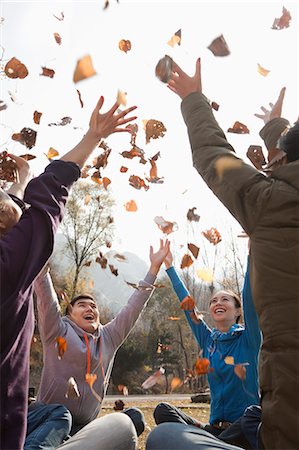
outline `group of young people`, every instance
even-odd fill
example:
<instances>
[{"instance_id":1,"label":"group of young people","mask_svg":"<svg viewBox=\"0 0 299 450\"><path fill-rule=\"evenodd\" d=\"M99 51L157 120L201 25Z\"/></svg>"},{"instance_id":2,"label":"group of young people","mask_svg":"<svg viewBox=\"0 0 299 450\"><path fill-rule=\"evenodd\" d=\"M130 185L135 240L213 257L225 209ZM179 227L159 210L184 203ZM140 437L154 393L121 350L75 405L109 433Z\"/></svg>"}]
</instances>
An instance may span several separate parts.
<instances>
[{"instance_id":1,"label":"group of young people","mask_svg":"<svg viewBox=\"0 0 299 450\"><path fill-rule=\"evenodd\" d=\"M146 445L148 450L234 449L238 448L295 449L299 447L298 309L299 233L299 123L292 126L281 115L284 90L269 111L264 108L261 117L265 123L261 133L268 150L267 175L238 159L214 117L210 103L202 93L200 60L196 61L195 76L189 77L173 60L172 75L167 86L182 99L181 110L187 126L194 166L214 193L237 220L250 238L250 252L243 290L244 325L239 323L242 313L241 300L233 292L221 291L212 294L208 308L216 326L211 330L203 320L193 321L188 310L186 316L196 340L213 369L208 376L211 393L210 424L202 424L168 403L157 404L154 414L157 425L150 433ZM130 332L153 293L155 280L163 263L180 302L189 294L173 267L170 241L161 239L157 252L150 246L150 266L147 274L124 307L111 322L102 326L96 299L83 293L71 300L65 316L61 316L59 305L46 264L52 253L55 234L63 216L69 190L80 175L80 170L102 138L116 132L128 132L124 125L136 119L131 113L136 107L119 112L117 102L105 113L101 113L104 101L101 96L91 116L89 129L79 144L60 159L50 163L43 174L30 180L29 164L20 157L10 155L17 165L18 179L7 192L1 191L0 203L1 339L1 450L13 450L45 448L100 450L109 449L137 449L138 436L144 429L143 413L135 407L99 418L101 403L106 391L116 352ZM37 296L38 320L44 355L44 365L37 400L28 407L29 356L34 320L32 290ZM246 379L236 376L233 366L225 363L225 356L233 356L235 364L246 364ZM65 338L69 345L62 359L57 358L56 340L58 336ZM219 178L215 163L221 158L231 158L232 162ZM93 378L92 391L86 375ZM70 385L70 377L77 385Z\"/></svg>"}]
</instances>

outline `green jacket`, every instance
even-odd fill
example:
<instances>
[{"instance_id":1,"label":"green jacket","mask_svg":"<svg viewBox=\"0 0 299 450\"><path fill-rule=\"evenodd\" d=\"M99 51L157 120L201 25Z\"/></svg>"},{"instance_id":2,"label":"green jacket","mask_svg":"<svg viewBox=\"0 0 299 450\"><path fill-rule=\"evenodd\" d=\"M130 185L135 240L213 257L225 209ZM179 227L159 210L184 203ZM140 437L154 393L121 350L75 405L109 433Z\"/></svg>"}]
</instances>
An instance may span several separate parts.
<instances>
[{"instance_id":1,"label":"green jacket","mask_svg":"<svg viewBox=\"0 0 299 450\"><path fill-rule=\"evenodd\" d=\"M239 168L225 170L220 176L215 169L215 162L223 156L238 159L214 117L211 106L203 94L195 92L186 97L181 104L182 113L187 127L192 151L193 165L213 192L228 209L250 237L251 253L250 278L254 303L258 314L263 337L263 343L260 360L260 382L262 394L263 426L266 434L262 435L266 442L268 448L299 448L298 436L290 436L289 430L299 429L299 277L299 160L288 164L273 171L271 177L267 177L241 159ZM274 132L274 128L286 119L273 119L263 129L263 138L268 146ZM282 417L282 411L288 411L288 414Z\"/></svg>"}]
</instances>

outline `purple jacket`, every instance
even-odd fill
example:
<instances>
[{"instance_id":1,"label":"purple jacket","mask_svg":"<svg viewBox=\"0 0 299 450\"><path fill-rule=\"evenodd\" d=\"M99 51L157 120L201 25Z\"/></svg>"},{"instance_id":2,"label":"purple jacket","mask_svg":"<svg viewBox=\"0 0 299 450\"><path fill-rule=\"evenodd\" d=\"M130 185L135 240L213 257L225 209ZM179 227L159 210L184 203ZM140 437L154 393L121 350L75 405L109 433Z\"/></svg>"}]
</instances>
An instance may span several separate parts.
<instances>
[{"instance_id":1,"label":"purple jacket","mask_svg":"<svg viewBox=\"0 0 299 450\"><path fill-rule=\"evenodd\" d=\"M51 255L53 249L54 235L62 219L65 205L68 194L68 188L80 175L80 169L76 164L57 160L47 166L44 173L30 181L26 189L24 199L30 206L22 215L20 220L4 237L0 242L0 280L1 298L0 307L1 335L0 347L1 351L1 377L0 381L1 397L1 433L0 446L1 450L22 450L26 433L27 408L29 377L29 358L31 341L33 332L34 318L32 295L32 283Z\"/></svg>"}]
</instances>

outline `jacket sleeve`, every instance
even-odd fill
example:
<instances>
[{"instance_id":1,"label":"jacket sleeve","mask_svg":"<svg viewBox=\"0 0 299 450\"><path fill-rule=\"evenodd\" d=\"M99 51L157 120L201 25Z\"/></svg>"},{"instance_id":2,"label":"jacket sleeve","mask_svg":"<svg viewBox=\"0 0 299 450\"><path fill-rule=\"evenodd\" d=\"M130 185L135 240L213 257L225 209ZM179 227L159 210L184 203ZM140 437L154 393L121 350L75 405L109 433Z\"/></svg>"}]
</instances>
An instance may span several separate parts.
<instances>
[{"instance_id":1,"label":"jacket sleeve","mask_svg":"<svg viewBox=\"0 0 299 450\"><path fill-rule=\"evenodd\" d=\"M211 333L211 330L203 320L198 324L193 322L190 316L190 311L184 311L187 320L194 336L198 344L202 348L206 347L207 340ZM174 290L181 303L185 297L190 295L184 284L178 275L174 267L172 266L165 271L169 277L172 284Z\"/></svg>"},{"instance_id":2,"label":"jacket sleeve","mask_svg":"<svg viewBox=\"0 0 299 450\"><path fill-rule=\"evenodd\" d=\"M235 156L234 150L227 140L224 133L215 119L210 105L206 98L203 94L195 92L189 95L182 101L181 108L184 120L187 126L189 139L192 151L193 165L213 192L228 209L231 213L242 226L246 233L250 235L259 221L267 204L272 191L273 180L265 176L254 168ZM220 157L227 157L238 161L241 165L237 168L225 170L221 175L215 170L215 164Z\"/></svg>"},{"instance_id":3,"label":"jacket sleeve","mask_svg":"<svg viewBox=\"0 0 299 450\"><path fill-rule=\"evenodd\" d=\"M1 291L4 297L9 297L19 285L24 293L30 286L50 256L53 250L54 235L62 219L68 194L68 189L80 175L80 169L76 164L57 160L48 165L44 173L29 182L25 191L24 201L31 206L22 214L19 222L0 240Z\"/></svg>"},{"instance_id":4,"label":"jacket sleeve","mask_svg":"<svg viewBox=\"0 0 299 450\"><path fill-rule=\"evenodd\" d=\"M34 287L37 298L38 321L38 325L42 342L46 344L53 341L59 336L63 336L65 333L65 325L62 320L61 315L60 307L54 287L49 273L43 273L38 276L34 283Z\"/></svg>"},{"instance_id":5,"label":"jacket sleeve","mask_svg":"<svg viewBox=\"0 0 299 450\"><path fill-rule=\"evenodd\" d=\"M246 273L245 275L242 295L243 299L243 310L245 326L245 330L244 335L248 342L250 346L254 346L258 350L261 345L261 333L259 325L258 318L253 302L250 281L249 273L250 269L250 257L248 256Z\"/></svg>"},{"instance_id":6,"label":"jacket sleeve","mask_svg":"<svg viewBox=\"0 0 299 450\"><path fill-rule=\"evenodd\" d=\"M156 278L149 271L144 280L139 282L139 285L150 289L145 289L135 290L128 302L120 311L113 320L102 327L102 332L107 334L110 338L114 350L117 350L119 347L125 340L137 321L151 296L154 290L152 286Z\"/></svg>"}]
</instances>

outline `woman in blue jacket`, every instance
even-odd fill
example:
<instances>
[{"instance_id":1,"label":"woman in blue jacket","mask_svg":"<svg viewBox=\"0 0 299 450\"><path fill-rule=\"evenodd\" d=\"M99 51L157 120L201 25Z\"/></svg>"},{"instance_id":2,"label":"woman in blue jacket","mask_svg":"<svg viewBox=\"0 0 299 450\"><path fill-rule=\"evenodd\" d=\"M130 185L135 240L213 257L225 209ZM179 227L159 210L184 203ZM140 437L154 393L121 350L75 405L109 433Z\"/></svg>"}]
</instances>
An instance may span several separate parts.
<instances>
[{"instance_id":1,"label":"woman in blue jacket","mask_svg":"<svg viewBox=\"0 0 299 450\"><path fill-rule=\"evenodd\" d=\"M241 416L248 406L260 403L258 380L258 356L261 343L261 334L258 323L258 319L253 304L249 279L249 256L243 289L243 305L244 325L239 324L242 310L240 299L232 292L223 290L215 293L210 300L209 307L209 312L215 324L215 328L211 329L203 320L194 321L191 311L184 311L188 322L196 339L198 344L202 350L202 358L209 358L211 371L207 374L210 387L211 402L210 409L210 423L203 428L217 436ZM157 424L164 422L178 422L203 427L201 423L187 415L175 407L166 403L159 403L153 413ZM172 265L173 259L170 251L165 259L166 272L181 303L190 294ZM241 379L234 371L235 366L224 362L227 356L233 357L235 365L243 363L246 368L246 379Z\"/></svg>"}]
</instances>

